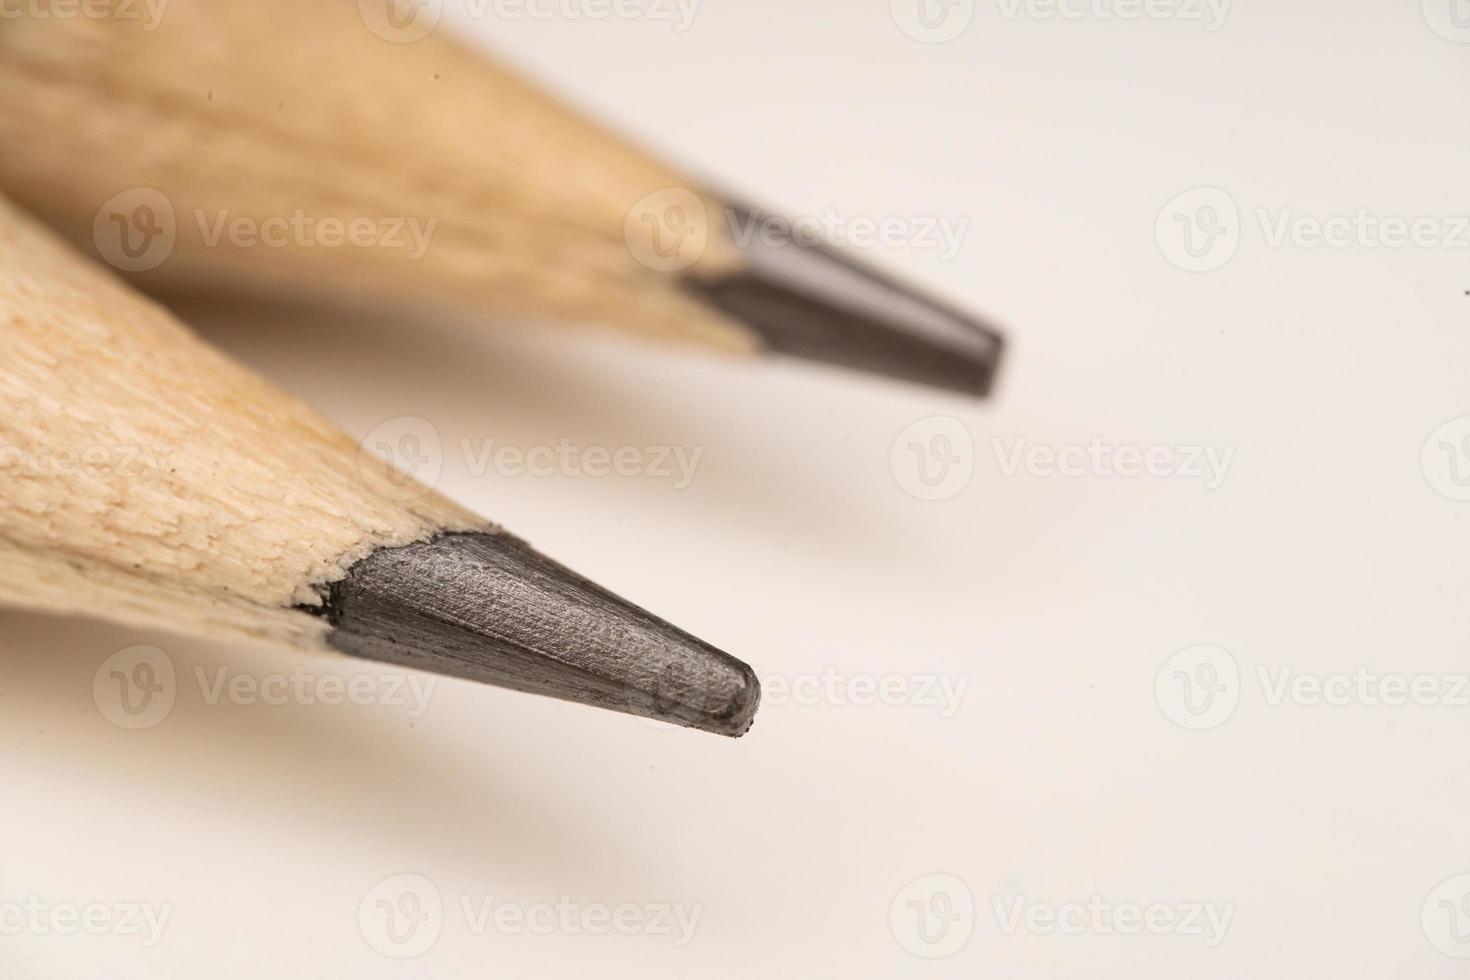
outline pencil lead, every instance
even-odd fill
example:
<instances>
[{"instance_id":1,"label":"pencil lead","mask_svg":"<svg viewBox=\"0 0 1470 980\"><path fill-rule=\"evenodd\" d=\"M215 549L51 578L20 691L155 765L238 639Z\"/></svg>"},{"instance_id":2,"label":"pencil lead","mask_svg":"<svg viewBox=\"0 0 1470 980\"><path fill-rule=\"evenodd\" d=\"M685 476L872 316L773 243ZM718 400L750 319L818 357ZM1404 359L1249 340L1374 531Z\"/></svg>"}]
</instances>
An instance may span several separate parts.
<instances>
[{"instance_id":1,"label":"pencil lead","mask_svg":"<svg viewBox=\"0 0 1470 980\"><path fill-rule=\"evenodd\" d=\"M759 702L760 684L750 667L581 577L506 533L454 533L399 548L381 549L351 566L345 578L329 586L321 612L333 627L327 643L351 655L601 707L737 738L749 729Z\"/></svg>"},{"instance_id":2,"label":"pencil lead","mask_svg":"<svg viewBox=\"0 0 1470 980\"><path fill-rule=\"evenodd\" d=\"M787 226L774 228L765 222L761 233L734 245L743 261L732 271L686 277L683 285L719 310L755 331L772 351L984 397L992 390L1004 345L1003 336L993 328L884 275L860 265L827 246L798 239ZM762 219L750 208L730 207L731 226L752 228Z\"/></svg>"}]
</instances>

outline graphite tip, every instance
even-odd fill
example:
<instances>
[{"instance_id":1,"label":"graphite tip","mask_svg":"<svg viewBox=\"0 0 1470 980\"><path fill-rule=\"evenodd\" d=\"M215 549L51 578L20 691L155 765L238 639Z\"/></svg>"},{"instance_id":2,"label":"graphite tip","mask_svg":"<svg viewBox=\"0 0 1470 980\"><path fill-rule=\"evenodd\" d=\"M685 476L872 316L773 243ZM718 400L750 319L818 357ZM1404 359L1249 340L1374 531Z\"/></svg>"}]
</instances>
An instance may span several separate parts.
<instances>
[{"instance_id":1,"label":"graphite tip","mask_svg":"<svg viewBox=\"0 0 1470 980\"><path fill-rule=\"evenodd\" d=\"M773 228L761 226L762 233L731 237L742 263L732 270L685 276L683 287L755 332L770 351L982 397L992 391L1004 348L1004 337L996 329L819 243L805 241L786 225ZM730 207L731 227L751 229L761 220L751 208Z\"/></svg>"},{"instance_id":2,"label":"graphite tip","mask_svg":"<svg viewBox=\"0 0 1470 980\"><path fill-rule=\"evenodd\" d=\"M328 586L322 613L331 625L329 645L354 656L586 704L737 738L750 728L760 700L759 680L747 665L607 591L539 553L512 535L501 533L454 533L399 548L381 549L352 565L343 579Z\"/></svg>"}]
</instances>

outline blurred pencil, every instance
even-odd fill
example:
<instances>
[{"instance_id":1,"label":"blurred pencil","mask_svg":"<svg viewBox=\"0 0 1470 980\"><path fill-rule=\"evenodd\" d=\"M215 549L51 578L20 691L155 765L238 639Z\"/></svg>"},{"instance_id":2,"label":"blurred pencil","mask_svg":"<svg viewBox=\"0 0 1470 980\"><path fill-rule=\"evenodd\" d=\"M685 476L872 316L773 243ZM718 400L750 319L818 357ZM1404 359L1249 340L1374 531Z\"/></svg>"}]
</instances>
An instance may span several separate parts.
<instances>
[{"instance_id":1,"label":"blurred pencil","mask_svg":"<svg viewBox=\"0 0 1470 980\"><path fill-rule=\"evenodd\" d=\"M0 198L0 593L4 604L59 613L90 615L204 637L245 637L348 654L622 711L736 737L749 728L760 696L751 668L590 583L372 456L299 403L204 344L162 310L76 254Z\"/></svg>"},{"instance_id":2,"label":"blurred pencil","mask_svg":"<svg viewBox=\"0 0 1470 980\"><path fill-rule=\"evenodd\" d=\"M784 353L979 395L990 391L1003 348L1001 335L978 320L807 240L761 211L721 197L575 116L507 72L452 42L443 26L422 36L419 18L435 6L403 0L171 0L159 10L139 0L94 0L112 16L19 16L0 29L0 184L14 199L152 289L226 286L301 291L357 300L455 304L532 318L614 324L652 338L693 342L732 351ZM362 245L346 242L356 221Z\"/></svg>"}]
</instances>

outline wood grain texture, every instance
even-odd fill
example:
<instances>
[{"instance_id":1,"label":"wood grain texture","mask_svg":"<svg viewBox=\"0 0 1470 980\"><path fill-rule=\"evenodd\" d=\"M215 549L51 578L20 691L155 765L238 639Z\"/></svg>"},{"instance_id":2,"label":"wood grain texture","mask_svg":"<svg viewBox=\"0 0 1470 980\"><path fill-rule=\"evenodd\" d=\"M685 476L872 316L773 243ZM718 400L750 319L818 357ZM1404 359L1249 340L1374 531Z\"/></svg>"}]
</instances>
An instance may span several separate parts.
<instances>
[{"instance_id":1,"label":"wood grain texture","mask_svg":"<svg viewBox=\"0 0 1470 980\"><path fill-rule=\"evenodd\" d=\"M780 353L983 396L990 391L1003 351L1002 336L987 323L829 249L793 240L778 216L724 202L454 42L444 25L412 41L394 44L388 21L369 23L393 4L412 21L413 0L170 0L151 22L117 16L61 16L52 9L78 0L26 0L28 14L0 22L0 188L148 289L234 289L313 294L356 304L390 302L401 308L448 305L503 312L522 318L615 325L649 337L736 351ZM118 238L165 243L147 261L135 262ZM145 0L86 0L95 10L140 12Z\"/></svg>"},{"instance_id":2,"label":"wood grain texture","mask_svg":"<svg viewBox=\"0 0 1470 980\"><path fill-rule=\"evenodd\" d=\"M651 336L741 351L756 347L758 338L678 288L678 276L649 268L628 249L624 226L647 194L694 185L451 41L445 27L413 43L389 43L368 29L355 0L170 0L153 30L119 17L24 16L0 22L0 189L91 252L95 214L115 195L131 188L156 188L173 204L178 238L166 262L136 277L147 288L241 286L377 299L443 302L574 322L611 323ZM430 244L418 259L406 248L236 245L204 233L222 213L259 224L299 213L309 218L434 221ZM693 244L693 273L714 275L738 262L723 238L707 229ZM41 10L71 0L26 0Z\"/></svg>"},{"instance_id":3,"label":"wood grain texture","mask_svg":"<svg viewBox=\"0 0 1470 980\"><path fill-rule=\"evenodd\" d=\"M444 530L486 530L489 525L433 492L403 493L383 464L295 399L240 367L190 333L172 317L75 253L7 202L0 200L0 602L58 612L84 614L208 636L250 636L303 645L320 645L327 623L298 607L320 605L320 590L354 562L377 549L425 539Z\"/></svg>"}]
</instances>

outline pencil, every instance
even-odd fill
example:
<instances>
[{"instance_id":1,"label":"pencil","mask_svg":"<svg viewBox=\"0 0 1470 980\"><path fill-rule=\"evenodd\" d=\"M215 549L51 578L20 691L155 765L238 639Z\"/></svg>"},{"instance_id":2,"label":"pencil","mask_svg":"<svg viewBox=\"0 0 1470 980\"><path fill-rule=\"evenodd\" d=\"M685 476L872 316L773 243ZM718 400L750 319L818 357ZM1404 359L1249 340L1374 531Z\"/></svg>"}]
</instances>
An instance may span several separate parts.
<instances>
[{"instance_id":1,"label":"pencil","mask_svg":"<svg viewBox=\"0 0 1470 980\"><path fill-rule=\"evenodd\" d=\"M422 5L391 0L192 0L88 0L110 16L19 16L0 31L0 185L13 199L154 291L186 288L272 290L365 301L474 308L527 319L615 325L653 339L699 344L726 351L791 355L971 394L989 393L1001 358L1003 337L983 321L848 258L851 249L828 248L815 228L721 194L626 144L451 39L443 25L422 36L411 25Z\"/></svg>"},{"instance_id":2,"label":"pencil","mask_svg":"<svg viewBox=\"0 0 1470 980\"><path fill-rule=\"evenodd\" d=\"M521 541L388 466L301 404L198 339L169 314L75 252L8 202L0 204L0 603L54 613L89 615L206 638L245 638L346 654L621 711L734 737L747 731L759 703L759 683L749 667L549 560Z\"/></svg>"}]
</instances>

